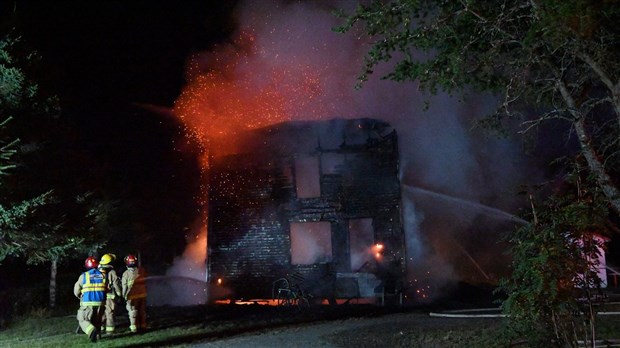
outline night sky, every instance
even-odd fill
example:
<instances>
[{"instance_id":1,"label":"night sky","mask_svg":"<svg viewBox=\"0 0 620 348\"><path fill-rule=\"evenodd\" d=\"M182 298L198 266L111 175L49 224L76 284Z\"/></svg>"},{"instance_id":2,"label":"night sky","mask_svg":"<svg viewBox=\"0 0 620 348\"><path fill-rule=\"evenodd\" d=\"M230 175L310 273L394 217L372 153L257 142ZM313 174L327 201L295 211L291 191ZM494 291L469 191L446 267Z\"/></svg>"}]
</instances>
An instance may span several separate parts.
<instances>
[{"instance_id":1,"label":"night sky","mask_svg":"<svg viewBox=\"0 0 620 348\"><path fill-rule=\"evenodd\" d=\"M73 1L53 3L34 1L18 2L14 21L27 40L41 53L44 58L51 88L61 96L65 107L107 110L134 103L143 103L171 106L184 82L185 63L191 53L204 50L214 43L225 38L234 27L230 13L235 1L193 1L183 2L161 1L111 1L92 3Z\"/></svg>"},{"instance_id":2,"label":"night sky","mask_svg":"<svg viewBox=\"0 0 620 348\"><path fill-rule=\"evenodd\" d=\"M173 239L166 258L182 252L185 242L183 232L196 214L195 198L199 177L195 154L190 151L178 151L173 144L181 138L178 122L165 114L149 111L150 107L170 109L185 83L185 70L188 57L226 39L235 26L231 13L236 1L114 1L96 2L68 1L58 2L20 1L14 3L2 2L0 9L3 30L14 27L25 43L37 51L42 58L36 78L42 92L59 96L62 111L61 118L72 127L78 144L86 153L95 168L90 168L101 185L113 199L132 199L139 207L132 217L132 228L146 229L154 235ZM177 236L169 237L172 230Z\"/></svg>"}]
</instances>

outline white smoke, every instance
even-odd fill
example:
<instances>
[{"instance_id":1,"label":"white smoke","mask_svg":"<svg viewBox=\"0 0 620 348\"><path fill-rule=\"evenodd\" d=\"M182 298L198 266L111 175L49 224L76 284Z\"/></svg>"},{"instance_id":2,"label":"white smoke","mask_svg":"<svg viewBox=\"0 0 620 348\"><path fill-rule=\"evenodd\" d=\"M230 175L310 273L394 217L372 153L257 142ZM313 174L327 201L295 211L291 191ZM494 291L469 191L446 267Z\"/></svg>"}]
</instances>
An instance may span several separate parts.
<instances>
[{"instance_id":1,"label":"white smoke","mask_svg":"<svg viewBox=\"0 0 620 348\"><path fill-rule=\"evenodd\" d=\"M186 236L188 244L184 252L181 256L175 258L171 267L167 270L165 275L152 277L147 278L148 296L148 304L160 306L165 305L186 306L206 303L208 295L206 264L206 224L204 220L199 218L193 223L192 228L188 229L189 234Z\"/></svg>"},{"instance_id":2,"label":"white smoke","mask_svg":"<svg viewBox=\"0 0 620 348\"><path fill-rule=\"evenodd\" d=\"M380 67L360 91L353 89L369 46L363 35L352 32L345 35L336 33L331 29L343 23L332 14L334 9L343 8L351 13L358 1L307 1L265 0L240 2L238 9L239 32L250 33L252 48L240 50L236 45L216 47L217 52L208 52L193 59L205 73L224 69L229 78L246 80L240 85L246 90L272 90L292 105L288 110L291 120L313 120L339 117L350 118L370 117L387 121L397 130L400 142L402 183L435 192L469 201L514 213L521 203L515 196L517 186L533 176L518 140L486 138L481 132L472 130L472 121L492 108L495 101L490 97L476 96L462 102L446 95L428 96L420 92L416 83L381 80L380 76L390 67ZM506 220L494 227L493 219L480 219L486 211L462 210L450 203L436 199L431 204L423 197L403 192L404 225L407 236L408 263L410 281L424 283L423 290L432 293L449 280L460 280L453 263L466 263L483 272L486 265L474 264L485 258L488 250L474 250L490 248L479 239L493 239L507 227ZM173 269L185 274L200 268L193 264L184 264L184 256ZM472 233L481 221L486 225L485 232L493 236ZM463 247L450 246L446 239L457 240ZM426 100L430 101L430 108L424 111ZM223 58L236 60L235 65ZM194 77L202 72L192 71ZM453 254L460 254L458 261Z\"/></svg>"}]
</instances>

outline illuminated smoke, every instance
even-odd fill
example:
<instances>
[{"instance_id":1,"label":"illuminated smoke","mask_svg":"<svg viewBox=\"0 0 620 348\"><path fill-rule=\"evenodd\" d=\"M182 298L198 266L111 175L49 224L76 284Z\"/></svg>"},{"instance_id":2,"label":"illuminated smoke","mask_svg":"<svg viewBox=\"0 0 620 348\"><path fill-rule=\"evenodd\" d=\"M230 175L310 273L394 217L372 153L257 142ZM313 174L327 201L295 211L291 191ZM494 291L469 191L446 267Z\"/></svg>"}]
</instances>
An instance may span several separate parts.
<instances>
[{"instance_id":1,"label":"illuminated smoke","mask_svg":"<svg viewBox=\"0 0 620 348\"><path fill-rule=\"evenodd\" d=\"M237 151L235 141L240 130L257 128L288 120L325 120L333 118L377 118L389 122L398 132L400 142L402 182L409 185L508 211L515 211L520 204L514 198L515 187L536 174L528 171L518 143L510 139L489 139L471 130L471 120L489 110L493 100L482 97L473 97L461 103L445 95L430 97L421 94L415 83L398 83L378 79L387 67L378 68L375 75L360 91L353 88L369 45L353 33L345 35L335 33L330 29L342 23L332 13L336 6L352 11L356 2L344 1L265 1L243 1L238 8L239 29L228 44L221 44L209 51L197 54L188 60L187 85L175 104L174 110L190 139L200 144L203 150L203 170L208 170L207 154L211 151L222 153ZM512 228L504 220L483 218L484 211L469 210L465 212L447 201L436 200L432 201L403 192L404 221L409 255L409 277L414 286L429 296L440 289L445 283L458 278L480 276L471 261L469 270L457 270L453 263L468 264L462 258L457 260L455 255L479 262L482 269L499 262L487 262L489 245L481 241L494 239L503 229ZM226 148L211 149L212 140L226 139ZM426 99L431 101L429 111L423 111ZM206 190L202 190L202 204L206 207ZM459 247L450 244L449 240L459 241ZM204 255L199 255L200 261L204 268ZM485 228L479 230L477 224L484 224ZM202 216L204 227L207 215Z\"/></svg>"},{"instance_id":2,"label":"illuminated smoke","mask_svg":"<svg viewBox=\"0 0 620 348\"><path fill-rule=\"evenodd\" d=\"M147 284L149 292L148 301L150 305L169 305L184 306L202 304L206 303L208 292L205 263L206 259L206 226L201 219L197 219L192 228L192 235L188 235L187 239L188 244L182 256L174 258L173 266L169 268L164 276L151 277L147 278Z\"/></svg>"},{"instance_id":3,"label":"illuminated smoke","mask_svg":"<svg viewBox=\"0 0 620 348\"><path fill-rule=\"evenodd\" d=\"M166 275L173 276L183 276L201 281L206 281L206 271L204 267L204 261L206 257L206 225L200 221L196 221L201 225L194 228L200 232L188 240L188 244L182 256L175 259L174 264L167 272Z\"/></svg>"}]
</instances>

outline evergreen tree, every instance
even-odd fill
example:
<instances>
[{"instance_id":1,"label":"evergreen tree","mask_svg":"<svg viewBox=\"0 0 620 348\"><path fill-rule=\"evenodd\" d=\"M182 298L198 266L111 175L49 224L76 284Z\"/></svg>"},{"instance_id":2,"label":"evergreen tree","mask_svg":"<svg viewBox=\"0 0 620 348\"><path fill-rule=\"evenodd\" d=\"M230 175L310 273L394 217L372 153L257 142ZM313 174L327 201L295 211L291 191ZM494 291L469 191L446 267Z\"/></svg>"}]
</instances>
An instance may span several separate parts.
<instances>
[{"instance_id":1,"label":"evergreen tree","mask_svg":"<svg viewBox=\"0 0 620 348\"><path fill-rule=\"evenodd\" d=\"M47 264L51 265L50 306L55 306L55 280L58 263L65 259L95 254L107 241L103 234L110 229L110 218L114 215L116 204L113 200L107 199L93 187L84 177L88 177L83 167L83 155L72 143L71 130L62 123L56 98L43 96L38 87L28 76L28 72L37 61L36 52L28 49L15 37L8 35L0 39L0 113L6 121L2 123L2 143L0 191L0 265L6 257L24 258L27 264Z\"/></svg>"},{"instance_id":2,"label":"evergreen tree","mask_svg":"<svg viewBox=\"0 0 620 348\"><path fill-rule=\"evenodd\" d=\"M14 120L16 112L33 102L36 95L36 86L29 82L22 71L17 65L15 59L10 52L17 42L15 38L6 35L0 41L0 116L3 120L0 125L0 189L2 196L0 203L0 263L8 256L16 256L21 255L30 248L36 247L39 241L37 237L23 233L23 228L28 218L39 207L47 203L49 196L49 192L43 192L33 198L15 199L12 191L12 184L9 180L9 173L17 167L14 158L18 150L19 140L11 135L9 131L10 122Z\"/></svg>"}]
</instances>

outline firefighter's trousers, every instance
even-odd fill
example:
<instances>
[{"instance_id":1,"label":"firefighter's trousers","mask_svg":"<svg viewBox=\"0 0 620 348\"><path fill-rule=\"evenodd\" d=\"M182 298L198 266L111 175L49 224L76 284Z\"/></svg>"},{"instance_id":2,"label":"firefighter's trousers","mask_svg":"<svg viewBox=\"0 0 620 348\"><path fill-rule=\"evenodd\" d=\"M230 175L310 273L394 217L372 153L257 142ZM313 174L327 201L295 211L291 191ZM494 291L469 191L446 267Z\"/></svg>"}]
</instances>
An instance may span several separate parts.
<instances>
[{"instance_id":1,"label":"firefighter's trousers","mask_svg":"<svg viewBox=\"0 0 620 348\"><path fill-rule=\"evenodd\" d=\"M136 332L139 330L144 330L147 328L146 319L146 298L140 298L138 299L128 299L126 306L128 314L130 325L129 327L131 332Z\"/></svg>"},{"instance_id":2,"label":"firefighter's trousers","mask_svg":"<svg viewBox=\"0 0 620 348\"><path fill-rule=\"evenodd\" d=\"M115 325L116 305L115 300L111 298L107 298L106 301L105 309L102 320L102 330L108 333L112 333L115 329Z\"/></svg>"},{"instance_id":3,"label":"firefighter's trousers","mask_svg":"<svg viewBox=\"0 0 620 348\"><path fill-rule=\"evenodd\" d=\"M80 306L77 313L77 317L78 323L80 327L85 334L89 336L94 330L98 330L101 324L101 320L106 306Z\"/></svg>"}]
</instances>

